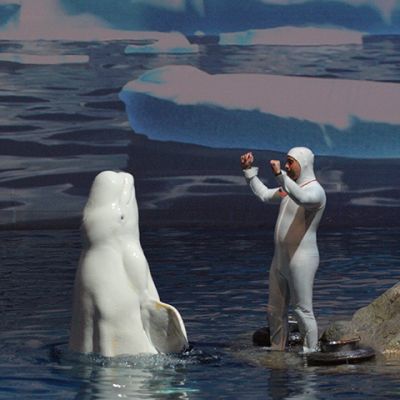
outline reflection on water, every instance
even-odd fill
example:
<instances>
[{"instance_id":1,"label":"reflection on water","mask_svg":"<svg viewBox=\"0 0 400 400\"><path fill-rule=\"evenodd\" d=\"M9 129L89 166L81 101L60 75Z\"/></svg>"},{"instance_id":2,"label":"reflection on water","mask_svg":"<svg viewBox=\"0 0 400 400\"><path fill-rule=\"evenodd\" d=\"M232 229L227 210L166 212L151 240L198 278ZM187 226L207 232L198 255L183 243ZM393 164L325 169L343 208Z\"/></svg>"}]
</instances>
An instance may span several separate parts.
<instances>
[{"instance_id":1,"label":"reflection on water","mask_svg":"<svg viewBox=\"0 0 400 400\"><path fill-rule=\"evenodd\" d=\"M185 387L185 374L181 372L172 370L161 370L153 371L149 369L141 368L109 368L105 367L99 368L94 368L88 366L80 371L79 378L84 380L84 384L81 387L76 397L78 399L90 399L97 398L101 399L128 398L133 394L138 398L146 398L150 399L165 398L165 395L172 399L189 399L189 392L195 390Z\"/></svg>"},{"instance_id":2,"label":"reflection on water","mask_svg":"<svg viewBox=\"0 0 400 400\"><path fill-rule=\"evenodd\" d=\"M271 399L299 400L301 399L314 400L320 398L316 391L316 377L315 373L304 374L294 379L287 370L278 370L272 369L269 384L269 391ZM289 385L287 384L282 385L282 382L289 382Z\"/></svg>"},{"instance_id":3,"label":"reflection on water","mask_svg":"<svg viewBox=\"0 0 400 400\"><path fill-rule=\"evenodd\" d=\"M361 364L330 367L308 367L297 353L272 353L250 345L253 331L266 323L267 271L272 256L273 232L264 230L186 230L161 229L142 231L142 243L162 299L179 307L194 349L181 356L122 357L112 361L97 357L77 359L66 350L71 309L72 286L81 246L79 231L1 231L2 277L0 284L0 381L0 399L20 398L27 399L115 399L119 398L150 399L318 399L362 400L366 398L394 399L399 397L400 362L396 359L379 359ZM357 309L367 304L397 282L400 274L399 230L375 229L356 229L342 232L321 232L319 239L321 262L315 285L315 311L320 329L334 319L347 319Z\"/></svg>"},{"instance_id":4,"label":"reflection on water","mask_svg":"<svg viewBox=\"0 0 400 400\"><path fill-rule=\"evenodd\" d=\"M59 346L56 350L56 358L65 368L69 368L68 373L72 379L78 379L83 382L76 397L80 399L90 399L97 398L102 399L125 398L135 394L135 398L155 399L160 398L181 399L190 399L189 394L199 392L198 388L190 387L187 383L189 368L191 364L206 364L218 362L218 358L213 356L194 351L180 356L166 355L127 356L110 359L99 356L86 356L70 354L66 348Z\"/></svg>"}]
</instances>

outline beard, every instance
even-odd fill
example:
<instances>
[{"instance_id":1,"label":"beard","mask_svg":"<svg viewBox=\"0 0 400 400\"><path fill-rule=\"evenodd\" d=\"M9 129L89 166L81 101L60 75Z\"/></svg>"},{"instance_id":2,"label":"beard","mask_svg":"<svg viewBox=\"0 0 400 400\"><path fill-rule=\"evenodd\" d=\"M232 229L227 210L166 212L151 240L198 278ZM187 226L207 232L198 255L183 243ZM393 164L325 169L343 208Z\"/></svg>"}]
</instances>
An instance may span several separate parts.
<instances>
[{"instance_id":1,"label":"beard","mask_svg":"<svg viewBox=\"0 0 400 400\"><path fill-rule=\"evenodd\" d=\"M295 172L291 171L287 171L287 174L289 177L290 178L294 181L296 181L298 177L296 176Z\"/></svg>"}]
</instances>

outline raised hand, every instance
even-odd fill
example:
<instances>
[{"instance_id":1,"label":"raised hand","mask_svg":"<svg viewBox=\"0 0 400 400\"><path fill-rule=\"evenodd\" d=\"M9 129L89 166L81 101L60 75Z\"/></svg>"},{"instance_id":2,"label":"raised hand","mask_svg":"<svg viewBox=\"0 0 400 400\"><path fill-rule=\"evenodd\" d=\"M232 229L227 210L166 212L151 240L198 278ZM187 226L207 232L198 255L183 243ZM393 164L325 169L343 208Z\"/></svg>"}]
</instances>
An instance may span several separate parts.
<instances>
[{"instance_id":1,"label":"raised hand","mask_svg":"<svg viewBox=\"0 0 400 400\"><path fill-rule=\"evenodd\" d=\"M254 161L254 157L252 153L253 152L249 152L244 154L240 157L240 161L242 169L247 169L251 168Z\"/></svg>"},{"instance_id":2,"label":"raised hand","mask_svg":"<svg viewBox=\"0 0 400 400\"><path fill-rule=\"evenodd\" d=\"M273 172L275 175L279 175L281 173L281 169L280 162L279 160L271 160L270 163L271 168Z\"/></svg>"}]
</instances>

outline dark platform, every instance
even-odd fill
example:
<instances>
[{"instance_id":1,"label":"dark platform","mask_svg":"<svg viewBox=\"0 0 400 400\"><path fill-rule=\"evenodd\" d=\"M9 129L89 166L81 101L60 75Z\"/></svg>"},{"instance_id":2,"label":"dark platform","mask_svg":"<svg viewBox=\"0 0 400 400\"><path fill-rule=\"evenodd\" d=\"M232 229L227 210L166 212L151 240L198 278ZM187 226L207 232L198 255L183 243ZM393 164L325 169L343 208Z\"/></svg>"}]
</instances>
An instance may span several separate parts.
<instances>
[{"instance_id":1,"label":"dark platform","mask_svg":"<svg viewBox=\"0 0 400 400\"><path fill-rule=\"evenodd\" d=\"M289 330L288 337L286 345L289 346L301 345L303 343L303 339L300 334L297 321L293 319L289 318L288 325L289 323ZM270 337L270 330L268 326L259 329L254 332L252 339L254 345L258 346L269 347L271 346Z\"/></svg>"},{"instance_id":2,"label":"dark platform","mask_svg":"<svg viewBox=\"0 0 400 400\"><path fill-rule=\"evenodd\" d=\"M372 348L368 347L362 347L355 350L348 350L329 352L321 352L310 353L307 357L307 361L308 365L323 365L346 364L357 363L371 359L375 356L375 352Z\"/></svg>"},{"instance_id":3,"label":"dark platform","mask_svg":"<svg viewBox=\"0 0 400 400\"><path fill-rule=\"evenodd\" d=\"M308 365L321 365L344 364L356 363L368 360L375 356L375 351L369 347L360 347L359 344L360 338L356 337L337 341L321 341L320 344L321 351L312 353L306 355Z\"/></svg>"}]
</instances>

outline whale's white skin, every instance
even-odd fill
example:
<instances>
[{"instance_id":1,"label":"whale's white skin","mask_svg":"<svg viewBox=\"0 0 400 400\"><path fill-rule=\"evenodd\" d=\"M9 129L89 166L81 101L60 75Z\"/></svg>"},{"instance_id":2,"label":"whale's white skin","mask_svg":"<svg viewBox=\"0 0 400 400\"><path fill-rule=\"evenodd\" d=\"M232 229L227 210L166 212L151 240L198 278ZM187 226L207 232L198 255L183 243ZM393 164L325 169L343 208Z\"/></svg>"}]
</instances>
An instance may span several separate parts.
<instances>
[{"instance_id":1,"label":"whale's white skin","mask_svg":"<svg viewBox=\"0 0 400 400\"><path fill-rule=\"evenodd\" d=\"M297 160L301 167L300 177L295 182L283 171L277 178L278 183L287 195L282 196L279 188L267 188L257 176L258 168L254 167L244 170L244 174L254 194L265 202L280 202L280 208L275 230L274 239L275 243L274 254L269 274L269 290L268 313L271 335L271 344L273 348L283 350L286 342L288 325L288 309L290 301L294 307L295 316L298 321L301 334L304 338L303 352L316 351L318 344L318 330L313 311L312 298L314 277L319 265L319 255L316 236L318 226L326 205L326 196L324 190L315 178L313 166L314 154L306 147L294 147L287 154Z\"/></svg>"},{"instance_id":2,"label":"whale's white skin","mask_svg":"<svg viewBox=\"0 0 400 400\"><path fill-rule=\"evenodd\" d=\"M109 357L125 354L180 352L185 349L188 343L185 327L179 312L173 307L161 302L140 243L138 219L138 209L135 194L133 175L122 172L104 171L97 175L92 185L89 197L83 213L83 232L86 242L81 256L75 279L73 309L69 347L73 351L87 353L93 352Z\"/></svg>"}]
</instances>

